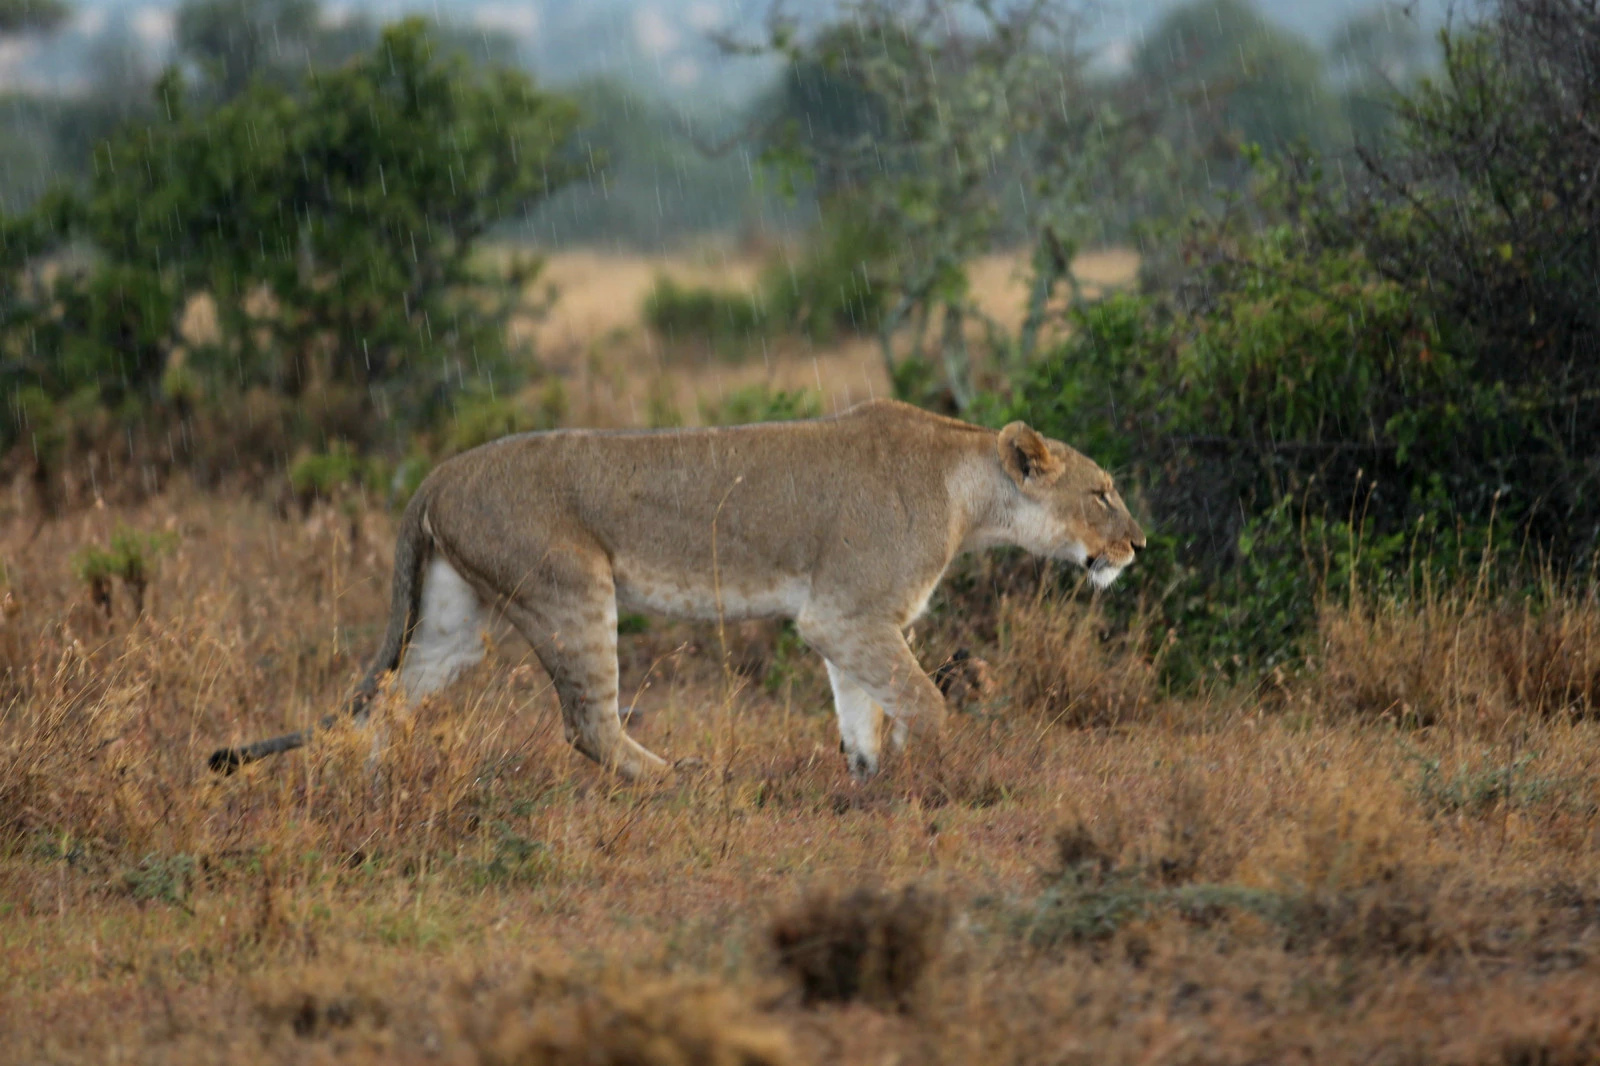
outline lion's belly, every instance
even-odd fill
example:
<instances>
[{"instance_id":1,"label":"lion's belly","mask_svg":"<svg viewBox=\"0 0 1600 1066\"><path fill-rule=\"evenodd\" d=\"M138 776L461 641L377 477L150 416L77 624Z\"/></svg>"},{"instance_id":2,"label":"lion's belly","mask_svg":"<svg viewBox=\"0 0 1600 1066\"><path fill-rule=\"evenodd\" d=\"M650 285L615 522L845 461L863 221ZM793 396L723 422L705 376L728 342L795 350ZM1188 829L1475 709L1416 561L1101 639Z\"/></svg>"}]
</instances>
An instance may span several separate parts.
<instances>
[{"instance_id":1,"label":"lion's belly","mask_svg":"<svg viewBox=\"0 0 1600 1066\"><path fill-rule=\"evenodd\" d=\"M686 574L672 572L635 561L617 559L612 563L618 609L654 613L687 620L702 620L794 617L804 605L809 594L809 579L794 577L751 579L742 575L720 575L719 581L710 574Z\"/></svg>"}]
</instances>

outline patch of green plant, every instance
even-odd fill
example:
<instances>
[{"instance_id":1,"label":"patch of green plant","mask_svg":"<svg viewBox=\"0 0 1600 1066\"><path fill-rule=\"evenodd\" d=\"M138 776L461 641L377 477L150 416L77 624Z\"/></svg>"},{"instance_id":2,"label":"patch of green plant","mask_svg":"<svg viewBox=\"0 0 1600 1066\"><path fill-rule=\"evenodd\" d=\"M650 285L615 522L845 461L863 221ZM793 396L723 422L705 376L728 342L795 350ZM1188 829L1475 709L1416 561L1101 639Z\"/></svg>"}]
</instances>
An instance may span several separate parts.
<instances>
[{"instance_id":1,"label":"patch of green plant","mask_svg":"<svg viewBox=\"0 0 1600 1066\"><path fill-rule=\"evenodd\" d=\"M1267 889L1225 884L1199 883L1168 885L1155 880L1145 871L1126 867L1104 868L1089 862L1060 871L1036 898L1010 911L1009 928L1035 947L1052 948L1109 939L1127 924L1166 909L1196 924L1208 925L1231 912L1247 913L1289 930L1302 919L1302 902L1294 895Z\"/></svg>"},{"instance_id":2,"label":"patch of green plant","mask_svg":"<svg viewBox=\"0 0 1600 1066\"><path fill-rule=\"evenodd\" d=\"M770 663L762 682L763 689L770 695L776 695L795 681L801 671L807 668L810 652L792 621L784 619L779 628Z\"/></svg>"},{"instance_id":3,"label":"patch of green plant","mask_svg":"<svg viewBox=\"0 0 1600 1066\"><path fill-rule=\"evenodd\" d=\"M288 472L290 487L304 508L316 500L333 501L349 490L383 493L386 467L380 460L361 455L347 442L335 440L326 451L303 454L290 465Z\"/></svg>"},{"instance_id":4,"label":"patch of green plant","mask_svg":"<svg viewBox=\"0 0 1600 1066\"><path fill-rule=\"evenodd\" d=\"M888 257L885 238L861 218L858 211L834 211L827 216L800 257L778 259L763 272L761 284L768 319L789 332L798 333L820 344L832 343L841 336L876 333L886 312L887 286L874 283L874 272L881 270Z\"/></svg>"},{"instance_id":5,"label":"patch of green plant","mask_svg":"<svg viewBox=\"0 0 1600 1066\"><path fill-rule=\"evenodd\" d=\"M712 425L731 425L815 418L822 414L821 396L810 390L774 390L765 385L758 384L733 390L715 403L701 403L701 413L705 421Z\"/></svg>"},{"instance_id":6,"label":"patch of green plant","mask_svg":"<svg viewBox=\"0 0 1600 1066\"><path fill-rule=\"evenodd\" d=\"M430 461L422 455L413 454L402 460L396 467L390 483L393 506L404 507L415 494L432 468Z\"/></svg>"},{"instance_id":7,"label":"patch of green plant","mask_svg":"<svg viewBox=\"0 0 1600 1066\"><path fill-rule=\"evenodd\" d=\"M1539 753L1526 753L1507 761L1498 761L1488 757L1474 761L1464 761L1451 772L1444 771L1441 758L1413 752L1407 756L1419 770L1411 788L1424 807L1432 815L1455 814L1482 815L1502 807L1520 809L1546 802L1562 790L1561 781L1533 773L1531 769L1540 757Z\"/></svg>"},{"instance_id":8,"label":"patch of green plant","mask_svg":"<svg viewBox=\"0 0 1600 1066\"><path fill-rule=\"evenodd\" d=\"M553 868L553 858L548 848L541 842L530 840L516 833L509 824L502 821L493 821L489 827L492 838L492 848L489 858L472 864L470 869L473 882L480 885L536 885L547 879Z\"/></svg>"},{"instance_id":9,"label":"patch of green plant","mask_svg":"<svg viewBox=\"0 0 1600 1066\"><path fill-rule=\"evenodd\" d=\"M617 630L619 635L632 635L641 634L648 631L650 626L650 621L647 615L634 612L623 612L618 615Z\"/></svg>"},{"instance_id":10,"label":"patch of green plant","mask_svg":"<svg viewBox=\"0 0 1600 1066\"><path fill-rule=\"evenodd\" d=\"M1252 227L1236 220L1248 211L1196 223L1175 236L1187 271L1163 288L1115 295L1071 309L1069 335L1016 375L1009 394L980 394L969 414L993 426L1018 418L1080 449L1116 475L1151 541L1127 579L1142 595L1106 598L1111 618L1139 618L1161 650L1164 680L1183 689L1215 681L1252 680L1302 663L1322 604L1403 597L1492 573L1498 582L1523 582L1530 568L1518 564L1530 525L1547 506L1497 471L1505 454L1546 439L1518 421L1510 395L1479 380L1467 342L1444 321L1423 312L1424 294L1378 271L1358 246L1320 241L1304 221L1304 187L1265 166L1253 206L1269 223ZM903 365L902 393L926 388L927 369Z\"/></svg>"},{"instance_id":11,"label":"patch of green plant","mask_svg":"<svg viewBox=\"0 0 1600 1066\"><path fill-rule=\"evenodd\" d=\"M455 454L507 436L556 428L567 413L568 405L564 388L558 380L553 379L546 383L532 402L508 397L494 397L483 395L468 395L458 403L445 440L445 448L448 454Z\"/></svg>"},{"instance_id":12,"label":"patch of green plant","mask_svg":"<svg viewBox=\"0 0 1600 1066\"><path fill-rule=\"evenodd\" d=\"M743 292L680 284L664 274L658 278L643 304L643 319L659 336L670 342L694 342L710 346L722 354L736 356L742 354L749 342L768 333L773 325L770 316L756 297Z\"/></svg>"},{"instance_id":13,"label":"patch of green plant","mask_svg":"<svg viewBox=\"0 0 1600 1066\"><path fill-rule=\"evenodd\" d=\"M186 854L163 856L152 854L144 857L137 866L124 872L123 879L125 885L135 900L165 903L191 913L189 901L197 865L194 858Z\"/></svg>"},{"instance_id":14,"label":"patch of green plant","mask_svg":"<svg viewBox=\"0 0 1600 1066\"><path fill-rule=\"evenodd\" d=\"M1124 865L1116 851L1079 825L1057 834L1060 864L1047 875L1043 890L1030 899L983 899L982 906L998 916L1000 926L1036 948L1055 949L1107 940L1131 923L1165 913L1202 928L1245 914L1276 929L1287 949L1324 945L1343 952L1406 954L1425 949L1439 940L1432 918L1428 886L1393 870L1367 884L1287 884L1274 888L1186 880L1194 866L1168 857Z\"/></svg>"},{"instance_id":15,"label":"patch of green plant","mask_svg":"<svg viewBox=\"0 0 1600 1066\"><path fill-rule=\"evenodd\" d=\"M75 577L86 585L91 602L110 617L113 607L113 582L120 582L130 595L136 617L142 615L146 590L152 577L157 556L171 549L177 542L177 535L169 533L142 533L119 525L106 546L88 545L73 554L71 564Z\"/></svg>"}]
</instances>

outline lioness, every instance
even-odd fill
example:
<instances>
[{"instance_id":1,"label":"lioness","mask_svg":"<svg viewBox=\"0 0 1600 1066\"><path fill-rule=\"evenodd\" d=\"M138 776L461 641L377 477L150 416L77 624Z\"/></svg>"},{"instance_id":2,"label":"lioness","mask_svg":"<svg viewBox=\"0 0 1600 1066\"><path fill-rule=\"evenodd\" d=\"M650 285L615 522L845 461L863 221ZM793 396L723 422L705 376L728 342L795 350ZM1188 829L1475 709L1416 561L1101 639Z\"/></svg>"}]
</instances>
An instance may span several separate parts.
<instances>
[{"instance_id":1,"label":"lioness","mask_svg":"<svg viewBox=\"0 0 1600 1066\"><path fill-rule=\"evenodd\" d=\"M918 665L904 637L956 555L1005 544L1082 565L1097 588L1108 587L1146 541L1106 472L1085 456L1017 421L994 432L893 401L875 401L826 419L722 428L645 432L559 431L511 436L442 462L421 485L399 523L387 635L350 703L350 713L363 715L384 674L399 668L399 685L413 703L442 687L485 655L482 632L501 616L523 635L555 683L568 740L584 755L631 781L668 766L625 733L618 715L617 619L619 607L692 620L786 618L825 659L849 770L860 780L875 773L879 763L878 705L888 712L897 748L909 728L937 730L946 712L939 690ZM213 753L211 767L221 771L305 743L309 731Z\"/></svg>"}]
</instances>

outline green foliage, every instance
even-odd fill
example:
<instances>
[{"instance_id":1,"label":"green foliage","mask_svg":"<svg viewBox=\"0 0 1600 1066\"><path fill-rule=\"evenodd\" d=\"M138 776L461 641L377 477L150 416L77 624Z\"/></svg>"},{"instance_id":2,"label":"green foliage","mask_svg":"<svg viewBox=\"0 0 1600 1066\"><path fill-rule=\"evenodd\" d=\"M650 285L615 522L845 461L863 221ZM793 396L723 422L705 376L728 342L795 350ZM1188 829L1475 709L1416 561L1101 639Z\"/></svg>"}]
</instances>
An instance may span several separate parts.
<instances>
[{"instance_id":1,"label":"green foliage","mask_svg":"<svg viewBox=\"0 0 1600 1066\"><path fill-rule=\"evenodd\" d=\"M257 78L268 78L282 85L293 84L296 60L302 67L313 52L313 44L319 32L319 4L314 0L187 0L176 9L175 42L179 52L199 66L217 98L225 100L238 96Z\"/></svg>"},{"instance_id":2,"label":"green foliage","mask_svg":"<svg viewBox=\"0 0 1600 1066\"><path fill-rule=\"evenodd\" d=\"M802 335L819 344L831 344L841 335L873 334L882 327L887 290L873 283L890 262L882 237L854 211L835 210L826 214L823 222L799 256L782 255L774 258L762 273L758 294L681 285L667 276L659 277L644 303L643 318L656 333L668 341L690 340L731 357L743 357L753 349L755 340L781 332Z\"/></svg>"},{"instance_id":3,"label":"green foliage","mask_svg":"<svg viewBox=\"0 0 1600 1066\"><path fill-rule=\"evenodd\" d=\"M145 592L153 573L156 558L176 545L176 538L173 534L143 533L119 526L106 546L87 545L72 555L71 564L74 575L86 586L92 603L110 616L113 607L112 596L113 580L120 581L132 598L135 616L142 615Z\"/></svg>"},{"instance_id":4,"label":"green foliage","mask_svg":"<svg viewBox=\"0 0 1600 1066\"><path fill-rule=\"evenodd\" d=\"M1433 58L1427 38L1417 20L1398 2L1392 0L1359 10L1336 31L1328 55L1352 138L1359 145L1386 151L1391 147L1389 139L1396 129L1397 107L1428 69Z\"/></svg>"},{"instance_id":5,"label":"green foliage","mask_svg":"<svg viewBox=\"0 0 1600 1066\"><path fill-rule=\"evenodd\" d=\"M770 316L757 298L743 292L719 290L703 286L685 286L664 275L658 278L644 301L643 316L649 327L668 342L690 341L709 346L726 355L739 356L749 351L752 342L769 332Z\"/></svg>"},{"instance_id":6,"label":"green foliage","mask_svg":"<svg viewBox=\"0 0 1600 1066\"><path fill-rule=\"evenodd\" d=\"M762 279L767 318L788 330L802 334L818 344L831 344L841 335L875 334L882 326L886 310L887 288L873 283L874 276L881 277L890 258L884 237L854 211L835 210L828 213L802 255L792 260L785 256L768 267Z\"/></svg>"},{"instance_id":7,"label":"green foliage","mask_svg":"<svg viewBox=\"0 0 1600 1066\"><path fill-rule=\"evenodd\" d=\"M1167 290L1115 295L1072 312L1072 335L1018 378L1011 399L985 398L976 408L993 425L1016 417L1072 442L1138 487L1134 493L1158 519L1141 562L1153 637L1176 640L1161 662L1169 680L1184 684L1249 675L1294 663L1325 599L1351 593L1404 595L1422 582L1471 574L1488 553L1507 555L1522 547L1515 528L1531 509L1484 478L1497 451L1520 446L1505 434L1495 387L1482 382L1473 359L1458 353L1415 290L1381 275L1360 248L1314 240L1297 197L1301 190L1270 167L1257 201L1282 219L1266 226L1206 222L1189 230L1181 250L1189 269Z\"/></svg>"},{"instance_id":8,"label":"green foliage","mask_svg":"<svg viewBox=\"0 0 1600 1066\"><path fill-rule=\"evenodd\" d=\"M1531 752L1506 760L1484 759L1474 762L1463 761L1452 773L1445 773L1440 757L1411 753L1410 758L1419 769L1413 789L1423 806L1432 814L1439 815L1460 813L1479 816L1502 807L1519 809L1540 803L1559 791L1560 782L1534 774L1531 769L1541 756Z\"/></svg>"},{"instance_id":9,"label":"green foliage","mask_svg":"<svg viewBox=\"0 0 1600 1066\"><path fill-rule=\"evenodd\" d=\"M381 461L363 456L345 441L334 441L326 451L302 454L289 466L288 477L292 491L305 507L314 500L335 500L346 490L382 492L386 467Z\"/></svg>"},{"instance_id":10,"label":"green foliage","mask_svg":"<svg viewBox=\"0 0 1600 1066\"><path fill-rule=\"evenodd\" d=\"M680 244L685 237L710 231L757 233L766 228L787 228L801 212L752 179L747 149L720 151L704 142L721 139L721 115L700 112L694 104L653 98L616 79L596 78L565 87L583 113L573 138L586 157L602 165L563 189L528 215L523 230L545 245L600 244L655 250Z\"/></svg>"},{"instance_id":11,"label":"green foliage","mask_svg":"<svg viewBox=\"0 0 1600 1066\"><path fill-rule=\"evenodd\" d=\"M509 435L553 429L559 424L567 409L565 392L558 380L552 379L541 391L534 402L528 403L518 398L468 394L459 401L445 438L445 454L455 454Z\"/></svg>"},{"instance_id":12,"label":"green foliage","mask_svg":"<svg viewBox=\"0 0 1600 1066\"><path fill-rule=\"evenodd\" d=\"M470 872L474 882L481 885L536 886L548 880L554 865L550 851L544 844L521 836L507 823L495 820L490 827L492 838L492 851L489 858L472 866Z\"/></svg>"},{"instance_id":13,"label":"green foliage","mask_svg":"<svg viewBox=\"0 0 1600 1066\"><path fill-rule=\"evenodd\" d=\"M372 51L337 69L311 72L292 91L257 81L213 110L192 109L180 76L170 71L158 88L162 119L122 130L99 150L99 164L85 194L48 200L28 219L6 221L18 242L5 261L16 272L52 238L87 242L94 254L78 269L61 271L47 297L13 282L15 313L0 324L34 356L7 373L58 397L85 385L142 403L159 398L181 311L200 292L215 303L219 339L187 353L183 396L261 386L292 396L330 384L351 386L402 428L423 425L443 415L449 386L473 378L512 384L504 327L537 263L485 271L474 253L489 229L532 208L582 171L566 150L578 114L569 100L539 91L526 76L507 69L471 72L458 53L441 48L420 19L387 29Z\"/></svg>"},{"instance_id":14,"label":"green foliage","mask_svg":"<svg viewBox=\"0 0 1600 1066\"><path fill-rule=\"evenodd\" d=\"M761 681L763 689L771 696L777 696L793 684L807 670L811 668L810 660L811 652L792 621L784 620L779 627L768 669Z\"/></svg>"},{"instance_id":15,"label":"green foliage","mask_svg":"<svg viewBox=\"0 0 1600 1066\"><path fill-rule=\"evenodd\" d=\"M125 871L123 879L127 890L135 900L164 903L190 912L189 901L198 864L192 856L185 854L166 856L152 854L143 858L138 866Z\"/></svg>"},{"instance_id":16,"label":"green foliage","mask_svg":"<svg viewBox=\"0 0 1600 1066\"><path fill-rule=\"evenodd\" d=\"M1349 131L1337 98L1326 86L1322 57L1308 42L1268 21L1250 0L1197 0L1171 9L1144 38L1133 60L1134 76L1148 85L1162 85L1176 98L1184 98L1191 88L1200 87L1217 105L1205 118L1218 123L1222 132L1237 142L1253 143L1278 151L1302 142L1324 150L1346 143ZM1173 108L1166 120L1168 138L1175 143L1196 135L1194 118Z\"/></svg>"},{"instance_id":17,"label":"green foliage","mask_svg":"<svg viewBox=\"0 0 1600 1066\"><path fill-rule=\"evenodd\" d=\"M0 34L11 34L54 30L64 23L71 12L70 6L60 0L0 0Z\"/></svg>"},{"instance_id":18,"label":"green foliage","mask_svg":"<svg viewBox=\"0 0 1600 1066\"><path fill-rule=\"evenodd\" d=\"M876 328L887 368L894 371L896 336L909 329L918 350L930 321L944 324L936 345L947 389L959 408L974 399L964 322L982 322L999 353L1027 357L1057 283L1070 279L1072 257L1095 222L1091 202L1110 162L1144 134L1121 117L1087 74L1087 60L1060 30L1073 21L1062 3L1003 5L957 0L938 0L913 13L890 0L849 0L833 20L805 34L786 22L776 25L771 48L789 62L789 71L773 105L764 160L787 182L813 181L823 197L825 235L807 272L796 271L789 302L811 331L823 336L847 322L854 329ZM1038 249L1029 320L1014 344L971 298L967 266L1004 237Z\"/></svg>"},{"instance_id":19,"label":"green foliage","mask_svg":"<svg viewBox=\"0 0 1600 1066\"><path fill-rule=\"evenodd\" d=\"M1095 840L1080 826L1057 833L1061 865L1047 874L1044 888L1036 897L1005 908L1004 918L1014 933L1035 947L1051 949L1109 939L1131 922L1165 911L1200 925L1208 925L1231 911L1249 914L1290 929L1304 916L1305 901L1293 894L1228 884L1184 883L1193 872L1191 862L1171 859L1125 864L1114 848Z\"/></svg>"},{"instance_id":20,"label":"green foliage","mask_svg":"<svg viewBox=\"0 0 1600 1066\"><path fill-rule=\"evenodd\" d=\"M1600 91L1600 69L1572 41L1600 35L1600 11L1550 0L1503 0L1481 18L1445 35L1443 69L1395 102L1397 128L1383 156L1370 157L1368 190L1316 216L1319 238L1360 244L1381 275L1409 288L1421 309L1448 325L1453 347L1471 358L1475 392L1460 416L1470 427L1459 444L1482 467L1473 486L1446 479L1453 494L1473 493L1475 508L1502 485L1509 489L1502 505L1531 518L1533 538L1565 562L1591 553L1600 542L1600 468L1577 457L1594 454L1600 423L1600 304L1591 293L1600 271L1600 217L1584 176L1600 166L1600 142L1593 138L1591 102Z\"/></svg>"},{"instance_id":21,"label":"green foliage","mask_svg":"<svg viewBox=\"0 0 1600 1066\"><path fill-rule=\"evenodd\" d=\"M820 417L822 408L821 397L809 390L774 390L764 385L754 385L731 391L715 404L702 404L702 416L707 423L713 425L732 425L793 420Z\"/></svg>"}]
</instances>

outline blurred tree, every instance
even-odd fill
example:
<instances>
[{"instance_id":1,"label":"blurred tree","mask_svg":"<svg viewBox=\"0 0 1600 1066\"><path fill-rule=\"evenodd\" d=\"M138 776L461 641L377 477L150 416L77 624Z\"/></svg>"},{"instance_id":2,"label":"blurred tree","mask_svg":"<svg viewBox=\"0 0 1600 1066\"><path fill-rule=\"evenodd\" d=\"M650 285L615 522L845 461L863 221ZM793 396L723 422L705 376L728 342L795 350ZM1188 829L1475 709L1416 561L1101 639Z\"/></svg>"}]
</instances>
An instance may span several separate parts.
<instances>
[{"instance_id":1,"label":"blurred tree","mask_svg":"<svg viewBox=\"0 0 1600 1066\"><path fill-rule=\"evenodd\" d=\"M1432 64L1433 52L1414 13L1398 2L1379 4L1349 19L1334 35L1329 52L1334 79L1338 85L1347 119L1356 143L1375 144L1393 130L1399 102L1396 95L1411 87Z\"/></svg>"},{"instance_id":2,"label":"blurred tree","mask_svg":"<svg viewBox=\"0 0 1600 1066\"><path fill-rule=\"evenodd\" d=\"M949 401L963 409L973 397L967 327L977 322L1000 357L1023 363L1031 356L1051 300L1062 282L1074 287L1070 266L1080 245L1098 230L1095 203L1146 136L1145 109L1126 105L1089 75L1087 55L1076 44L1084 10L1071 0L1024 0L1008 4L977 0L850 0L830 23L810 35L781 20L772 26L764 48L788 59L789 66L765 121L767 161L789 175L805 175L817 184L831 226L851 231L862 288L890 295L877 327L888 372L900 379L893 343L906 330L918 363L930 330ZM967 266L975 256L1019 237L1035 250L1027 319L1015 337L983 313L969 292Z\"/></svg>"},{"instance_id":3,"label":"blurred tree","mask_svg":"<svg viewBox=\"0 0 1600 1066\"><path fill-rule=\"evenodd\" d=\"M14 34L28 32L52 31L60 27L66 20L72 9L61 0L0 0L0 34Z\"/></svg>"},{"instance_id":4,"label":"blurred tree","mask_svg":"<svg viewBox=\"0 0 1600 1066\"><path fill-rule=\"evenodd\" d=\"M1255 143L1272 152L1302 141L1319 150L1347 143L1349 130L1338 101L1327 84L1322 56L1306 41L1267 20L1249 0L1194 0L1169 11L1146 37L1134 58L1132 76L1151 88L1174 93L1174 106L1162 126L1163 135L1181 149L1201 150L1221 159L1234 159L1238 143ZM1198 96L1206 105L1197 109L1189 102Z\"/></svg>"},{"instance_id":5,"label":"blurred tree","mask_svg":"<svg viewBox=\"0 0 1600 1066\"><path fill-rule=\"evenodd\" d=\"M447 386L504 369L505 321L530 274L524 265L505 269L479 262L479 241L490 228L550 196L579 171L564 153L578 115L569 100L538 91L526 76L506 69L470 77L458 53L441 57L424 22L411 20L389 28L373 51L339 70L311 74L295 94L258 81L233 101L198 115L187 110L181 76L170 70L156 87L163 118L122 131L106 146L86 194L47 201L54 233L89 243L98 258L85 272L64 272L21 329L37 358L28 382L59 396L87 386L147 399L155 394L187 300L202 292L216 302L218 339L191 356L190 366L219 389L263 385L292 395L318 384L345 383L403 424L425 420ZM10 221L23 254L43 224L36 218Z\"/></svg>"},{"instance_id":6,"label":"blurred tree","mask_svg":"<svg viewBox=\"0 0 1600 1066\"><path fill-rule=\"evenodd\" d=\"M213 102L229 101L241 93L258 78L287 89L300 85L307 70L337 67L371 49L380 37L381 26L360 12L330 19L318 0L187 0L178 7L175 32L178 56L199 75L197 89ZM516 40L501 32L434 21L430 30L434 49L441 54L459 54L471 67L515 67L517 58Z\"/></svg>"},{"instance_id":7,"label":"blurred tree","mask_svg":"<svg viewBox=\"0 0 1600 1066\"><path fill-rule=\"evenodd\" d=\"M319 6L316 0L186 0L177 9L175 28L176 47L180 58L197 66L208 89L217 99L228 100L240 94L258 76L283 84L292 84L307 67L319 29Z\"/></svg>"},{"instance_id":8,"label":"blurred tree","mask_svg":"<svg viewBox=\"0 0 1600 1066\"><path fill-rule=\"evenodd\" d=\"M604 177L597 170L588 181L575 183L529 217L526 227L545 243L614 241L638 248L659 249L689 234L733 230L748 224L785 218L789 214L776 197L753 181L749 146L721 153L699 151L695 130L714 126L709 116L645 96L621 81L596 77L568 88L584 117L574 139L584 153L604 163Z\"/></svg>"}]
</instances>

